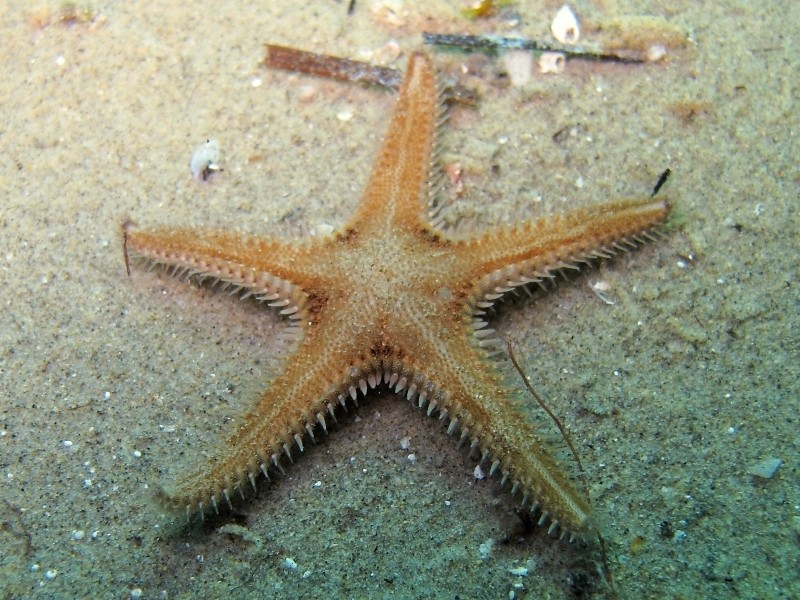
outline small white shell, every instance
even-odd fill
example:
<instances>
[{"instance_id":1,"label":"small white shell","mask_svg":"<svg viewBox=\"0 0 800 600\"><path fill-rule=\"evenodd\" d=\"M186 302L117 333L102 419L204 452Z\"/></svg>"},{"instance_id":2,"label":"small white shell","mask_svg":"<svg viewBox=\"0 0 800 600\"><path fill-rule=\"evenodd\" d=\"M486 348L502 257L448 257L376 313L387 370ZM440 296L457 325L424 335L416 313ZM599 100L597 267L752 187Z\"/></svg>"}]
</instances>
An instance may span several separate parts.
<instances>
[{"instance_id":1,"label":"small white shell","mask_svg":"<svg viewBox=\"0 0 800 600\"><path fill-rule=\"evenodd\" d=\"M563 53L553 52L545 52L540 55L538 63L540 71L545 74L558 74L563 73L566 63L566 58Z\"/></svg>"},{"instance_id":2,"label":"small white shell","mask_svg":"<svg viewBox=\"0 0 800 600\"><path fill-rule=\"evenodd\" d=\"M344 122L348 122L353 118L354 114L353 110L348 107L344 107L336 113L336 117L339 121Z\"/></svg>"},{"instance_id":3,"label":"small white shell","mask_svg":"<svg viewBox=\"0 0 800 600\"><path fill-rule=\"evenodd\" d=\"M205 181L215 172L221 170L219 163L220 151L220 146L218 141L210 139L194 150L189 166L194 178L199 181Z\"/></svg>"},{"instance_id":4,"label":"small white shell","mask_svg":"<svg viewBox=\"0 0 800 600\"><path fill-rule=\"evenodd\" d=\"M576 44L580 38L580 31L577 17L569 6L564 4L557 12L551 26L551 31L555 39L564 44Z\"/></svg>"},{"instance_id":5,"label":"small white shell","mask_svg":"<svg viewBox=\"0 0 800 600\"><path fill-rule=\"evenodd\" d=\"M660 44L653 44L648 48L647 53L647 60L650 62L657 62L663 59L667 54L667 50L665 46Z\"/></svg>"}]
</instances>

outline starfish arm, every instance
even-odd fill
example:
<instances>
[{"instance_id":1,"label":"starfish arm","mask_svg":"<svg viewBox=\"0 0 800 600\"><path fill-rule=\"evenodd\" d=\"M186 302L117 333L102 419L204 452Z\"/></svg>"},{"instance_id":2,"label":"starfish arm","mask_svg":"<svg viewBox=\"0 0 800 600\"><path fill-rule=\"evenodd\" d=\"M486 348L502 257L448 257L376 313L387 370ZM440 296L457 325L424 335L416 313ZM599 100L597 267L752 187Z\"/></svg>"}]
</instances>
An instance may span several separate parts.
<instances>
[{"instance_id":1,"label":"starfish arm","mask_svg":"<svg viewBox=\"0 0 800 600\"><path fill-rule=\"evenodd\" d=\"M472 265L468 268L471 290L469 297L473 307L486 308L504 293L517 286L552 278L555 271L567 268L577 268L578 264L599 258L605 258L643 243L647 239L653 239L652 232L665 222L671 207L665 198L648 198L624 200L586 208L513 226L473 239L454 244L454 249L464 261Z\"/></svg>"},{"instance_id":2,"label":"starfish arm","mask_svg":"<svg viewBox=\"0 0 800 600\"><path fill-rule=\"evenodd\" d=\"M188 474L173 485L161 490L160 496L166 506L176 511L185 511L188 517L197 512L203 514L210 509L216 512L224 501L229 507L234 494L244 497L247 487L256 488L256 479L263 475L268 479L277 472L283 473L286 462L293 462L293 455L303 451L309 437L313 440L320 429L327 433L328 422L335 419L335 410L348 399L355 401L360 392L363 396L380 382L374 362L366 365L360 358L364 339L360 336L352 336L339 318L325 324L305 327L305 336L298 349L288 359L282 372L270 382L261 399L242 419L236 431L204 468Z\"/></svg>"},{"instance_id":3,"label":"starfish arm","mask_svg":"<svg viewBox=\"0 0 800 600\"><path fill-rule=\"evenodd\" d=\"M459 434L462 442L467 441L489 466L490 475L500 474L503 483L511 484L512 492L523 494L523 504L530 502L532 510L541 509L540 524L550 523L550 531L560 530L562 534L582 536L589 530L590 508L587 501L564 473L563 465L558 464L534 425L518 408L518 403L496 367L487 359L478 336L469 335L470 326L466 317L460 328L463 335L450 335L443 330L431 336L436 327L429 320L416 331L408 323L425 323L421 313L409 306L405 318L407 339L416 342L399 353L407 357L400 366L384 359L383 370L390 383L397 380L396 389L421 408L427 406L428 416L438 410L440 419L447 421L449 434Z\"/></svg>"},{"instance_id":4,"label":"starfish arm","mask_svg":"<svg viewBox=\"0 0 800 600\"><path fill-rule=\"evenodd\" d=\"M245 296L253 295L280 309L280 313L299 319L308 307L308 294L303 290L325 287L327 276L316 257L322 252L320 246L327 242L292 245L222 232L185 229L142 231L125 228L125 252L154 264L171 267L174 275L208 277L245 291Z\"/></svg>"},{"instance_id":5,"label":"starfish arm","mask_svg":"<svg viewBox=\"0 0 800 600\"><path fill-rule=\"evenodd\" d=\"M349 228L364 235L373 232L390 232L402 228L408 231L429 230L423 214L435 186L435 178L431 177L434 142L438 126L445 110L438 90L435 70L429 57L421 53L415 53L410 57L391 123L368 182L365 193Z\"/></svg>"}]
</instances>

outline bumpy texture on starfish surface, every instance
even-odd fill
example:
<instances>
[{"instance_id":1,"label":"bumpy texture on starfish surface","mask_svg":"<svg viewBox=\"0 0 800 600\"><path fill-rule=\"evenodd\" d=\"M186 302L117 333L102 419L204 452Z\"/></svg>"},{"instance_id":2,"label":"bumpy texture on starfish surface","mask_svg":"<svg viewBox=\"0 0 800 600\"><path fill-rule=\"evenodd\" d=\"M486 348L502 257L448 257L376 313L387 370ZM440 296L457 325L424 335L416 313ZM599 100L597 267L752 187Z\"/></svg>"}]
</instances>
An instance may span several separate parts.
<instances>
[{"instance_id":1,"label":"bumpy texture on starfish surface","mask_svg":"<svg viewBox=\"0 0 800 600\"><path fill-rule=\"evenodd\" d=\"M191 514L230 506L235 493L244 497L248 485L255 489L257 477L279 471L295 446L302 451L304 440L327 427L340 405L382 384L446 421L448 434L458 433L480 456L539 516L539 522L563 537L584 536L589 526L589 505L551 455L536 427L520 412L515 396L488 351L500 344L486 320L486 313L501 296L516 287L552 278L555 272L638 245L666 220L670 205L662 198L627 199L493 230L484 234L456 236L437 226L437 211L430 200L438 192L434 140L443 109L431 60L422 53L411 55L390 127L355 215L338 232L295 244L222 232L179 229L125 230L127 252L148 262L172 267L175 274L211 278L228 283L280 310L288 319L293 352L236 431L203 471L189 474L161 495L169 507Z\"/></svg>"}]
</instances>

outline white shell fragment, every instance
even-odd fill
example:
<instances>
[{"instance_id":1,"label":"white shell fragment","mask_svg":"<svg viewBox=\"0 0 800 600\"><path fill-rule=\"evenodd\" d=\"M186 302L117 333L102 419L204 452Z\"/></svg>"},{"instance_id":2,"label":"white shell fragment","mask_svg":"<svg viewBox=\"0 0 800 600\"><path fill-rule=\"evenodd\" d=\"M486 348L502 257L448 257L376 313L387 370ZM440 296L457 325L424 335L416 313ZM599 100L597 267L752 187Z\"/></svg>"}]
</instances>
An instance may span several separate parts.
<instances>
[{"instance_id":1,"label":"white shell fragment","mask_svg":"<svg viewBox=\"0 0 800 600\"><path fill-rule=\"evenodd\" d=\"M563 53L553 52L543 52L540 56L538 62L540 71L544 74L562 74L566 65L566 58Z\"/></svg>"},{"instance_id":2,"label":"white shell fragment","mask_svg":"<svg viewBox=\"0 0 800 600\"><path fill-rule=\"evenodd\" d=\"M577 17L569 6L564 4L557 12L551 26L551 31L555 39L564 44L576 44L580 38L580 31Z\"/></svg>"},{"instance_id":3,"label":"white shell fragment","mask_svg":"<svg viewBox=\"0 0 800 600\"><path fill-rule=\"evenodd\" d=\"M510 50L504 54L502 59L510 80L513 87L518 87L523 86L529 82L531 78L533 62L533 55L530 51L524 50Z\"/></svg>"},{"instance_id":4,"label":"white shell fragment","mask_svg":"<svg viewBox=\"0 0 800 600\"><path fill-rule=\"evenodd\" d=\"M195 149L189 165L193 176L197 181L206 181L212 176L214 172L221 170L219 163L220 151L220 146L217 140L212 139L208 139L204 144Z\"/></svg>"},{"instance_id":5,"label":"white shell fragment","mask_svg":"<svg viewBox=\"0 0 800 600\"><path fill-rule=\"evenodd\" d=\"M615 301L608 296L606 292L610 291L611 287L606 281L598 281L596 282L590 282L589 286L596 295L604 302L609 305L615 305Z\"/></svg>"},{"instance_id":6,"label":"white shell fragment","mask_svg":"<svg viewBox=\"0 0 800 600\"><path fill-rule=\"evenodd\" d=\"M667 50L665 46L661 44L653 44L648 48L647 53L647 60L650 62L657 62L665 58L667 54Z\"/></svg>"}]
</instances>

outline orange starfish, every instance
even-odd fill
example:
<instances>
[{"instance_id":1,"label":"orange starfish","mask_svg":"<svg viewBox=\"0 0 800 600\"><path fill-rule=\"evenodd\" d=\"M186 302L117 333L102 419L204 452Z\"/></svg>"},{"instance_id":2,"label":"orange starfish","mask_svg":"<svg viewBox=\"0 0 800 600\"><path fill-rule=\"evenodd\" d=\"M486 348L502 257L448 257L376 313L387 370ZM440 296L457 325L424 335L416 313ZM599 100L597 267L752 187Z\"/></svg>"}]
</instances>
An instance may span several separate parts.
<instances>
[{"instance_id":1,"label":"orange starfish","mask_svg":"<svg viewBox=\"0 0 800 600\"><path fill-rule=\"evenodd\" d=\"M435 134L442 109L431 59L418 52L410 58L391 124L356 214L342 229L327 237L294 244L215 231L168 229L146 232L125 229L126 251L147 261L172 267L175 273L221 280L277 308L290 319L290 335L295 341L295 351L235 432L204 471L189 475L161 494L170 507L190 513L214 510L255 484L257 477L279 471L295 446L302 452L305 438L327 428L338 407L381 384L447 421L447 434L459 433L512 491L539 512L539 524L549 523L549 532L582 536L588 530L589 505L554 460L532 424L515 406L514 395L487 351L499 343L486 321L486 312L499 297L516 287L552 278L555 272L638 244L668 217L669 205L664 199L629 199L503 228L479 236L457 237L435 226L428 211L437 188L432 172Z\"/></svg>"}]
</instances>

